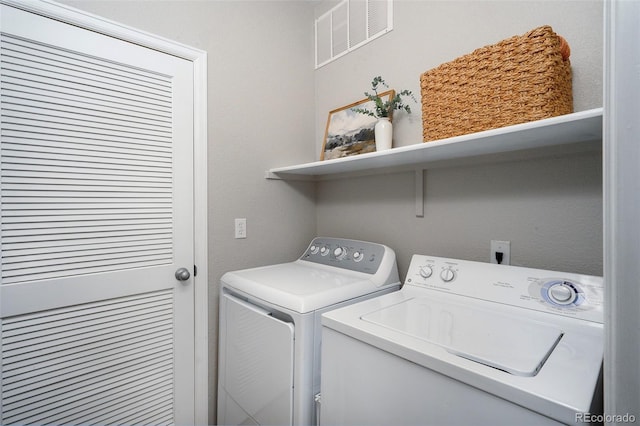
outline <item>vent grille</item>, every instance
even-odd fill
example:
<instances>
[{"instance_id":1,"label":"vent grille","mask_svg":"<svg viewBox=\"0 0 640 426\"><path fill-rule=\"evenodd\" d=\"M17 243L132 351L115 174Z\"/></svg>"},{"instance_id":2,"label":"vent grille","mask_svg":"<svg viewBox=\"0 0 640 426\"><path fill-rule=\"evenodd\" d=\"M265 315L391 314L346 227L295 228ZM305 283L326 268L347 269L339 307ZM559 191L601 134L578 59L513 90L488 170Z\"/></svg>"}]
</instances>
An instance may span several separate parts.
<instances>
[{"instance_id":1,"label":"vent grille","mask_svg":"<svg viewBox=\"0 0 640 426\"><path fill-rule=\"evenodd\" d=\"M381 36L392 30L393 26L393 0L344 0L315 20L316 60L316 69Z\"/></svg>"},{"instance_id":2,"label":"vent grille","mask_svg":"<svg viewBox=\"0 0 640 426\"><path fill-rule=\"evenodd\" d=\"M172 262L173 209L172 204L172 83L169 77L58 48L2 34L0 40L2 66L0 80L2 94L1 109L0 170L1 188L2 284L168 264Z\"/></svg>"},{"instance_id":3,"label":"vent grille","mask_svg":"<svg viewBox=\"0 0 640 426\"><path fill-rule=\"evenodd\" d=\"M169 290L1 319L2 346L2 424L172 424L173 418L173 293Z\"/></svg>"}]
</instances>

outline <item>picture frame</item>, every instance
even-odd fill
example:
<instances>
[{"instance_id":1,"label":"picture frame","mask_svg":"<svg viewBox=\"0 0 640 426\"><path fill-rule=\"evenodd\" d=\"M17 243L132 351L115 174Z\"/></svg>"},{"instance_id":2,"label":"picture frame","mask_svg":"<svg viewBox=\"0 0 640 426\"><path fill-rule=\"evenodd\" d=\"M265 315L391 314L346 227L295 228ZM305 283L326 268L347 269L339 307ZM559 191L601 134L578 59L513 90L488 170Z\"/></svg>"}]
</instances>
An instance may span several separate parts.
<instances>
[{"instance_id":1,"label":"picture frame","mask_svg":"<svg viewBox=\"0 0 640 426\"><path fill-rule=\"evenodd\" d=\"M375 145L374 128L378 118L353 111L356 108L363 108L375 112L375 102L366 98L329 112L320 158L321 161L361 154L375 152ZM378 94L383 102L390 101L395 95L394 89ZM392 110L389 118L392 119Z\"/></svg>"}]
</instances>

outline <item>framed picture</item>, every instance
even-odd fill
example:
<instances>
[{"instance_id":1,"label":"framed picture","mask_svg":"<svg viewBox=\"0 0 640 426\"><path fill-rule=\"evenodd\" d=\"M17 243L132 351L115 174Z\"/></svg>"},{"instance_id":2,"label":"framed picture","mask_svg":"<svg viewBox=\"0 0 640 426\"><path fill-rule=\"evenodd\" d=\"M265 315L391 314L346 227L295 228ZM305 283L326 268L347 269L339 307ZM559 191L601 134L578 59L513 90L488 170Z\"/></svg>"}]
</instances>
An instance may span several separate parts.
<instances>
[{"instance_id":1,"label":"framed picture","mask_svg":"<svg viewBox=\"0 0 640 426\"><path fill-rule=\"evenodd\" d=\"M326 160L344 157L371 152L375 152L375 148L374 127L377 121L377 118L361 113L355 112L353 108L360 108L375 112L375 103L367 98L362 100L329 112L321 155L321 160ZM383 102L391 100L395 95L394 89L379 94Z\"/></svg>"}]
</instances>

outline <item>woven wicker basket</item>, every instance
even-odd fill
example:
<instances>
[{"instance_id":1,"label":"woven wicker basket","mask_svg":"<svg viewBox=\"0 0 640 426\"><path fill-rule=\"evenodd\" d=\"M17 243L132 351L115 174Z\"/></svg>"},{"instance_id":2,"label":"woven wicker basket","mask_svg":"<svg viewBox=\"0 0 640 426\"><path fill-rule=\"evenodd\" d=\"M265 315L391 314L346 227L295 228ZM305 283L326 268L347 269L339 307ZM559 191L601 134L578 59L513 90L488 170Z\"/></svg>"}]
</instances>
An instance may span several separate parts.
<instances>
[{"instance_id":1,"label":"woven wicker basket","mask_svg":"<svg viewBox=\"0 0 640 426\"><path fill-rule=\"evenodd\" d=\"M520 36L515 36L493 45L483 47L422 74L421 83L423 126L423 141L431 141L561 115L573 112L572 79L569 57L569 48L563 38L554 33L550 26L542 26Z\"/></svg>"}]
</instances>

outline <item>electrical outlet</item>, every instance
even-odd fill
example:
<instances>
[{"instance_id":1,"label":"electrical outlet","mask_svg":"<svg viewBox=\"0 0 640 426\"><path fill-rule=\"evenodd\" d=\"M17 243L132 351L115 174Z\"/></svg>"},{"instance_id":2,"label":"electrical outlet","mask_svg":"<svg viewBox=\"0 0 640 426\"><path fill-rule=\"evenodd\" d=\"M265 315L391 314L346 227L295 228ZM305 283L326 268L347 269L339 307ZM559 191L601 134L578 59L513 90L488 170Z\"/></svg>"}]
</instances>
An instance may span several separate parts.
<instances>
[{"instance_id":1,"label":"electrical outlet","mask_svg":"<svg viewBox=\"0 0 640 426\"><path fill-rule=\"evenodd\" d=\"M247 225L246 218L236 218L235 221L235 237L236 239L240 239L247 238Z\"/></svg>"},{"instance_id":2,"label":"electrical outlet","mask_svg":"<svg viewBox=\"0 0 640 426\"><path fill-rule=\"evenodd\" d=\"M495 264L499 263L505 265L510 265L510 241L491 240L491 247L490 262ZM502 253L502 258L501 262L498 262L497 253Z\"/></svg>"}]
</instances>

